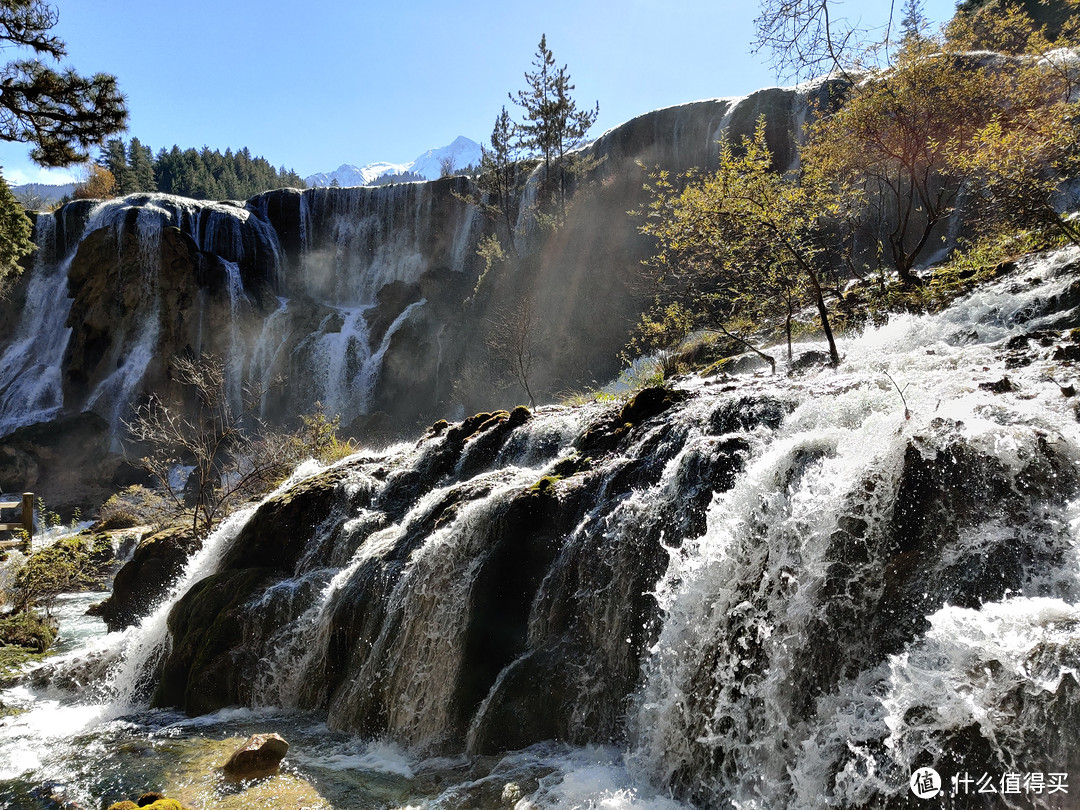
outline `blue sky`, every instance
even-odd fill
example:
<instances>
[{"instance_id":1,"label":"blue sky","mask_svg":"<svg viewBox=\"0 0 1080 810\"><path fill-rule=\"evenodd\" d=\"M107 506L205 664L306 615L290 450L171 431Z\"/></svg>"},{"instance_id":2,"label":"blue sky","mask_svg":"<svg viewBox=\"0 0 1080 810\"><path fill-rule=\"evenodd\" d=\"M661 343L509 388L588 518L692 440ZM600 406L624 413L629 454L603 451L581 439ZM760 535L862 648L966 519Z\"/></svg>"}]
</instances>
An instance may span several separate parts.
<instances>
[{"instance_id":1,"label":"blue sky","mask_svg":"<svg viewBox=\"0 0 1080 810\"><path fill-rule=\"evenodd\" d=\"M648 110L703 98L744 94L776 82L764 56L749 53L756 0L621 0L547 0L529 5L508 0L456 3L445 0L312 0L304 4L274 0L188 0L182 4L148 0L55 0L61 17L55 32L68 43L68 62L81 72L115 73L130 105L130 135L153 147L244 147L304 176L348 163L406 162L461 135L484 142L503 103L517 115L506 94L522 87L542 32L559 63L568 65L582 107L599 100L600 114L592 136ZM43 173L29 162L24 144L0 144L0 165L9 182L61 182L75 172ZM888 0L848 0L835 5L847 16L875 23L887 15ZM940 22L952 14L954 0L925 0L926 16Z\"/></svg>"}]
</instances>

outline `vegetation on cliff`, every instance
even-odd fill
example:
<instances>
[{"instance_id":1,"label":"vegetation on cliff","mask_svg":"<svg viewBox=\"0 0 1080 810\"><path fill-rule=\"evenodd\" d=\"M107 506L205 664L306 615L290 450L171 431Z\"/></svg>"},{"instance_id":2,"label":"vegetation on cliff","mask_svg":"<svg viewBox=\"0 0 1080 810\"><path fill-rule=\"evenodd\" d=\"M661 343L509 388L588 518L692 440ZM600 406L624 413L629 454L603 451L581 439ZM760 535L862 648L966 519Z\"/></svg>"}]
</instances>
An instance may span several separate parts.
<instances>
[{"instance_id":1,"label":"vegetation on cliff","mask_svg":"<svg viewBox=\"0 0 1080 810\"><path fill-rule=\"evenodd\" d=\"M353 443L338 437L339 416L328 417L320 402L313 413L300 416L301 427L291 433L271 430L256 417L266 389L246 388L237 399L231 388L226 366L217 358L176 357L172 362L172 375L193 402L188 406L155 396L137 410L127 428L143 454L137 463L157 482L161 493L174 506L174 515L186 515L192 534L204 537L220 519L245 499L267 492L297 464L308 457L329 463L355 451ZM177 475L177 471L187 468L187 474Z\"/></svg>"},{"instance_id":2,"label":"vegetation on cliff","mask_svg":"<svg viewBox=\"0 0 1080 810\"><path fill-rule=\"evenodd\" d=\"M1080 242L1080 232L1067 214L1073 201L1062 185L1080 170L1080 147L1072 47L1078 42L1076 15L1055 28L1055 40L1019 6L1005 4L960 14L936 36L926 32L917 1L906 4L902 35L886 69L857 72L858 62L844 62L853 42L847 34L840 42L828 28L827 3L815 4L819 39L813 47L791 32L784 41L775 25L765 42L788 48L785 59L810 60L812 52L841 66L847 79L831 86L827 104L803 133L796 161L785 166L767 141L764 117L752 138L722 139L718 169L705 175L693 170L676 177L656 169L647 187L652 195L639 230L655 240L656 252L646 263L645 278L654 295L653 306L643 315L630 350L640 352L675 346L697 330L716 330L774 361L753 344L764 322L782 320L790 359L793 322L804 307L815 308L834 364L839 361L825 295L830 289L847 323L862 323L867 313L856 311L882 295L852 295L843 290L855 280L873 280L878 292L909 309L922 296L913 290L927 281L915 271L950 255L972 254L986 260L989 246L1004 246L1018 238ZM906 292L886 294L893 274ZM788 26L802 18L789 8ZM991 266L1008 255L989 256Z\"/></svg>"},{"instance_id":3,"label":"vegetation on cliff","mask_svg":"<svg viewBox=\"0 0 1080 810\"><path fill-rule=\"evenodd\" d=\"M519 222L524 214L525 220L548 234L566 223L568 199L574 180L597 165L594 161L576 150L598 116L599 107L579 109L571 93L575 88L566 65L559 67L545 38L542 34L532 65L535 70L524 72L526 88L508 97L523 110L522 121L514 121L504 105L495 120L489 147L482 146L481 161L476 173L475 193L460 196L494 223L494 229L480 240L477 251L484 264L473 297L490 291L482 288L486 275L495 268L524 280L536 275L536 257L518 248ZM518 290L511 303L498 308L489 319L490 327L485 341L487 370L497 379L515 384L535 407L537 393L532 378L538 338L538 317L532 291L519 279ZM544 167L532 181L537 183L533 195L524 189L534 168Z\"/></svg>"}]
</instances>

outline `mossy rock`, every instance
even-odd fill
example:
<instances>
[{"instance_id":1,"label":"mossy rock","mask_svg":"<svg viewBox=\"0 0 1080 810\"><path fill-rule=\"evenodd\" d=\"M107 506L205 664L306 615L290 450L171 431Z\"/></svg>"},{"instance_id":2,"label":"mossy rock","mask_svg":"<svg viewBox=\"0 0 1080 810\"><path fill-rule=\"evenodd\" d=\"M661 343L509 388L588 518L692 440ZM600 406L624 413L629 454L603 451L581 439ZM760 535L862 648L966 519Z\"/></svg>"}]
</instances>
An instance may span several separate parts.
<instances>
[{"instance_id":1,"label":"mossy rock","mask_svg":"<svg viewBox=\"0 0 1080 810\"><path fill-rule=\"evenodd\" d=\"M524 424L532 418L533 414L527 407L520 405L514 408L510 413L508 423L511 427L517 427Z\"/></svg>"},{"instance_id":2,"label":"mossy rock","mask_svg":"<svg viewBox=\"0 0 1080 810\"><path fill-rule=\"evenodd\" d=\"M575 442L576 449L583 455L597 455L614 451L621 441L637 426L669 409L689 396L686 392L657 386L643 389L623 405L619 413L589 428Z\"/></svg>"},{"instance_id":3,"label":"mossy rock","mask_svg":"<svg viewBox=\"0 0 1080 810\"><path fill-rule=\"evenodd\" d=\"M575 452L557 462L552 469L552 474L561 478L566 478L587 470L591 468L593 459Z\"/></svg>"},{"instance_id":4,"label":"mossy rock","mask_svg":"<svg viewBox=\"0 0 1080 810\"><path fill-rule=\"evenodd\" d=\"M45 653L39 653L29 648L12 645L0 646L0 688L8 688L16 685L21 681L22 667L27 663L40 661L45 657ZM0 708L0 716L11 713Z\"/></svg>"},{"instance_id":5,"label":"mossy rock","mask_svg":"<svg viewBox=\"0 0 1080 810\"><path fill-rule=\"evenodd\" d=\"M552 497L556 497L555 490L555 484L561 480L561 476L553 475L549 475L543 477L525 491L529 496Z\"/></svg>"},{"instance_id":6,"label":"mossy rock","mask_svg":"<svg viewBox=\"0 0 1080 810\"><path fill-rule=\"evenodd\" d=\"M23 648L32 652L43 653L49 649L54 641L58 632L58 625L55 619L43 617L33 612L24 612L11 616L6 616L0 619L0 645L8 645Z\"/></svg>"},{"instance_id":7,"label":"mossy rock","mask_svg":"<svg viewBox=\"0 0 1080 810\"><path fill-rule=\"evenodd\" d=\"M184 806L177 799L163 798L144 805L138 805L146 810L185 810Z\"/></svg>"},{"instance_id":8,"label":"mossy rock","mask_svg":"<svg viewBox=\"0 0 1080 810\"><path fill-rule=\"evenodd\" d=\"M192 586L173 608L168 617L168 627L173 640L172 648L163 665L162 672L152 703L156 707L179 706L190 715L201 715L241 702L241 692L247 671L243 641L244 620L250 615L246 604L275 578L276 570L266 567L224 571L206 578Z\"/></svg>"},{"instance_id":9,"label":"mossy rock","mask_svg":"<svg viewBox=\"0 0 1080 810\"><path fill-rule=\"evenodd\" d=\"M188 527L173 527L141 539L132 558L117 573L113 582L112 594L94 609L95 614L102 617L110 631L114 632L136 624L159 603L180 574L191 555L201 547L203 541Z\"/></svg>"},{"instance_id":10,"label":"mossy rock","mask_svg":"<svg viewBox=\"0 0 1080 810\"><path fill-rule=\"evenodd\" d=\"M447 434L447 440L456 443L463 443L477 434L490 429L510 417L507 411L497 411L495 412L481 412L467 418L449 430Z\"/></svg>"},{"instance_id":11,"label":"mossy rock","mask_svg":"<svg viewBox=\"0 0 1080 810\"><path fill-rule=\"evenodd\" d=\"M290 573L313 530L328 517L338 497L337 488L348 472L348 467L337 467L299 483L261 505L254 515L247 521L226 553L221 568L225 570L267 567Z\"/></svg>"},{"instance_id":12,"label":"mossy rock","mask_svg":"<svg viewBox=\"0 0 1080 810\"><path fill-rule=\"evenodd\" d=\"M625 424L636 426L647 420L667 410L677 403L687 398L687 393L662 387L650 387L640 391L624 405L620 413L620 420Z\"/></svg>"},{"instance_id":13,"label":"mossy rock","mask_svg":"<svg viewBox=\"0 0 1080 810\"><path fill-rule=\"evenodd\" d=\"M138 810L142 807L146 810L188 810L179 800L164 797L160 794L152 793L143 795L138 802L127 800L120 801L109 806L108 810Z\"/></svg>"},{"instance_id":14,"label":"mossy rock","mask_svg":"<svg viewBox=\"0 0 1080 810\"><path fill-rule=\"evenodd\" d=\"M526 494L532 496L557 497L555 485L559 482L591 467L592 459L575 452L557 462L553 467L551 473L542 477L526 490Z\"/></svg>"}]
</instances>

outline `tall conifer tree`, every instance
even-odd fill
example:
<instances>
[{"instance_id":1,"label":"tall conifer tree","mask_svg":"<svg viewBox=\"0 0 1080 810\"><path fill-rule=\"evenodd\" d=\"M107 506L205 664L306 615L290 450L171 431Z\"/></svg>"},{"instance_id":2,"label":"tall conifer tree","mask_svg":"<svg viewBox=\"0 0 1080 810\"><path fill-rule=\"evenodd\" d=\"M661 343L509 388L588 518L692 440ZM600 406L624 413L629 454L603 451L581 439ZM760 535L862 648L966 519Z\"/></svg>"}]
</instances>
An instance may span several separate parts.
<instances>
[{"instance_id":1,"label":"tall conifer tree","mask_svg":"<svg viewBox=\"0 0 1080 810\"><path fill-rule=\"evenodd\" d=\"M549 193L557 193L561 218L565 216L565 201L568 171L567 153L579 144L598 116L598 103L591 109L579 110L569 93L576 88L571 81L567 66L557 67L552 51L547 46L546 35L542 35L533 64L535 71L524 73L528 88L517 93L516 102L525 110L525 121L518 125L519 144L524 151L539 154L544 161L545 179Z\"/></svg>"},{"instance_id":2,"label":"tall conifer tree","mask_svg":"<svg viewBox=\"0 0 1080 810\"><path fill-rule=\"evenodd\" d=\"M138 138L132 138L128 146L127 153L128 168L130 176L131 192L152 192L157 190L152 153L151 149L140 142Z\"/></svg>"}]
</instances>

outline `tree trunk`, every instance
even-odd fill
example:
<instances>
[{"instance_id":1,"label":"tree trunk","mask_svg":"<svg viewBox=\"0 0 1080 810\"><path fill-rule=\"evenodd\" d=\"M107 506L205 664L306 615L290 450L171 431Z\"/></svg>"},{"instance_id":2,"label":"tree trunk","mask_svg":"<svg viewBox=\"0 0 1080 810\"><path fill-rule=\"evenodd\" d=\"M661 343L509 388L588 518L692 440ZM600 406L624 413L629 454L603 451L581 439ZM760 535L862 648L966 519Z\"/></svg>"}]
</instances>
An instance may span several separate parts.
<instances>
[{"instance_id":1,"label":"tree trunk","mask_svg":"<svg viewBox=\"0 0 1080 810\"><path fill-rule=\"evenodd\" d=\"M806 269L814 291L815 299L821 322L822 327L828 343L830 356L830 364L835 367L839 365L839 357L834 337L829 320L827 310L817 274L811 267L807 266Z\"/></svg>"}]
</instances>

